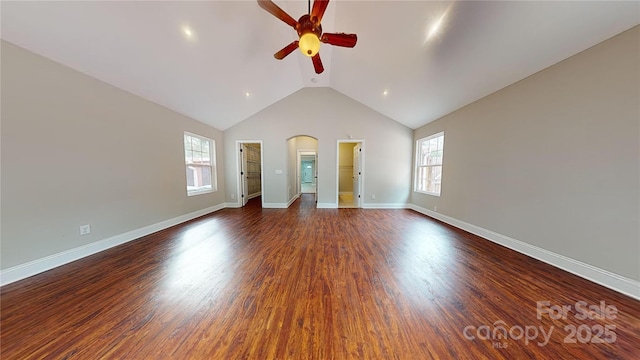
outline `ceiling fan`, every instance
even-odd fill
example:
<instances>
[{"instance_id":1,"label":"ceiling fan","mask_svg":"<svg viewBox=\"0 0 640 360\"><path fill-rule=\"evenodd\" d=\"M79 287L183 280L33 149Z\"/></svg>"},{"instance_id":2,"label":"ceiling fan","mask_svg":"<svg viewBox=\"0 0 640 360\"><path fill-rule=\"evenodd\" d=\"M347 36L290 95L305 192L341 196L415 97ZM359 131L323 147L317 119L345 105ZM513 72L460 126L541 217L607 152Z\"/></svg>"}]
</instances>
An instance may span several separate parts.
<instances>
[{"instance_id":1,"label":"ceiling fan","mask_svg":"<svg viewBox=\"0 0 640 360\"><path fill-rule=\"evenodd\" d=\"M357 34L333 33L322 33L321 20L330 0L314 0L312 9L309 2L309 13L302 15L298 21L293 18L283 10L270 0L258 0L259 6L295 29L298 33L299 39L292 42L279 51L274 54L275 59L281 60L292 52L298 47L304 55L312 58L315 71L318 74L322 73L324 70L319 54L320 42L326 43L332 45L351 48L355 46L357 41Z\"/></svg>"}]
</instances>

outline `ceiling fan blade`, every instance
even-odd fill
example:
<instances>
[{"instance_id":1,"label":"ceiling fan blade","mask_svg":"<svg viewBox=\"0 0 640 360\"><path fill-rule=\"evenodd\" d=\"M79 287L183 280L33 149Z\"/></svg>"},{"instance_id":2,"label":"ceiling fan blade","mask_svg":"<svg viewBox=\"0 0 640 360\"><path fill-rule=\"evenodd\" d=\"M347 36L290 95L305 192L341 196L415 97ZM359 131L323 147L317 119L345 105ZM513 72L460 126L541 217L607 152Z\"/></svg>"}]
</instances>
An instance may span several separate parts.
<instances>
[{"instance_id":1,"label":"ceiling fan blade","mask_svg":"<svg viewBox=\"0 0 640 360\"><path fill-rule=\"evenodd\" d=\"M276 59L281 60L288 55L293 51L298 48L298 40L296 40L286 46L282 49L273 55Z\"/></svg>"},{"instance_id":2,"label":"ceiling fan blade","mask_svg":"<svg viewBox=\"0 0 640 360\"><path fill-rule=\"evenodd\" d=\"M346 47L355 47L357 40L357 34L333 33L323 33L320 40L324 43L326 43L337 46Z\"/></svg>"},{"instance_id":3,"label":"ceiling fan blade","mask_svg":"<svg viewBox=\"0 0 640 360\"><path fill-rule=\"evenodd\" d=\"M315 72L318 74L322 73L324 70L324 68L321 61L319 53L316 54L316 55L312 57L312 61L314 66Z\"/></svg>"},{"instance_id":4,"label":"ceiling fan blade","mask_svg":"<svg viewBox=\"0 0 640 360\"><path fill-rule=\"evenodd\" d=\"M294 28L297 26L297 21L289 15L283 10L270 0L257 0L260 7Z\"/></svg>"},{"instance_id":5,"label":"ceiling fan blade","mask_svg":"<svg viewBox=\"0 0 640 360\"><path fill-rule=\"evenodd\" d=\"M330 0L315 0L313 4L313 8L312 8L310 16L312 20L315 24L320 24L324 13L328 5L329 1Z\"/></svg>"}]
</instances>

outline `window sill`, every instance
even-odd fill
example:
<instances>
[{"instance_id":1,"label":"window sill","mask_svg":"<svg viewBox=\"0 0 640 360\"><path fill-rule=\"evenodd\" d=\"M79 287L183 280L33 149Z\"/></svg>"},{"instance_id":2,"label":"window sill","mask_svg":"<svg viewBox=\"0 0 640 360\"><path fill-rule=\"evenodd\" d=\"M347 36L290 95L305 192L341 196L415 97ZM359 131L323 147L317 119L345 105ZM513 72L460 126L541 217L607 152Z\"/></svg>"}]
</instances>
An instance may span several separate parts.
<instances>
[{"instance_id":1,"label":"window sill","mask_svg":"<svg viewBox=\"0 0 640 360\"><path fill-rule=\"evenodd\" d=\"M440 193L431 192L419 191L415 190L414 192L422 194L429 195L433 196L440 197Z\"/></svg>"},{"instance_id":2,"label":"window sill","mask_svg":"<svg viewBox=\"0 0 640 360\"><path fill-rule=\"evenodd\" d=\"M209 193L213 193L215 191L213 190L209 190L210 189L206 190L196 191L189 192L188 191L187 196L193 196L205 194Z\"/></svg>"}]
</instances>

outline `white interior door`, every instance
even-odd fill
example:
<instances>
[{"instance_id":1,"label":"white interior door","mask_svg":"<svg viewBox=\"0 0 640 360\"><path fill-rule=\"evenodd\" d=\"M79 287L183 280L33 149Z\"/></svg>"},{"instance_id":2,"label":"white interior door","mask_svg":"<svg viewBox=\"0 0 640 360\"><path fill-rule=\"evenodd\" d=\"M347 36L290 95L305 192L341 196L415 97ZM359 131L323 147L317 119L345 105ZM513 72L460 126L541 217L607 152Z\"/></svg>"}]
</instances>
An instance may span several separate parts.
<instances>
[{"instance_id":1,"label":"white interior door","mask_svg":"<svg viewBox=\"0 0 640 360\"><path fill-rule=\"evenodd\" d=\"M362 174L361 157L361 153L362 149L359 143L353 147L353 193L354 203L356 207L361 207L361 178Z\"/></svg>"}]
</instances>

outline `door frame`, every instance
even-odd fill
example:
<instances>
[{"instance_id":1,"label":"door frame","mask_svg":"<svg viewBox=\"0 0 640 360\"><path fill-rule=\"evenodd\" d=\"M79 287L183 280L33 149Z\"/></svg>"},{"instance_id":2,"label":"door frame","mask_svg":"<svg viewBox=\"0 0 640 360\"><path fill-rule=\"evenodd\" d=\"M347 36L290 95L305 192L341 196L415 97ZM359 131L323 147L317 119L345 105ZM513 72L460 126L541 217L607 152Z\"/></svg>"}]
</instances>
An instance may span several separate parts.
<instances>
[{"instance_id":1,"label":"door frame","mask_svg":"<svg viewBox=\"0 0 640 360\"><path fill-rule=\"evenodd\" d=\"M301 163L303 155L308 156L314 156L314 172L313 177L315 181L315 194L314 196L316 203L318 198L318 160L317 151L314 149L297 149L296 176L296 188L298 196L302 195L301 186Z\"/></svg>"},{"instance_id":2,"label":"door frame","mask_svg":"<svg viewBox=\"0 0 640 360\"><path fill-rule=\"evenodd\" d=\"M241 155L240 155L243 144L260 144L260 157L261 179L261 207L265 208L264 207L265 200L264 197L264 149L263 140L236 140L235 152L236 154L236 173L237 197L237 201L238 207L244 207L243 200L244 185L243 182L242 165L243 159Z\"/></svg>"},{"instance_id":3,"label":"door frame","mask_svg":"<svg viewBox=\"0 0 640 360\"><path fill-rule=\"evenodd\" d=\"M359 192L361 195L360 199L356 200L357 208L362 208L364 201L364 185L365 163L364 159L365 153L365 139L347 139L341 140L337 140L336 153L336 178L335 199L335 203L337 208L339 204L339 187L340 165L340 143L358 143L361 149L361 153L359 157L360 163L360 168L361 176L359 186Z\"/></svg>"}]
</instances>

